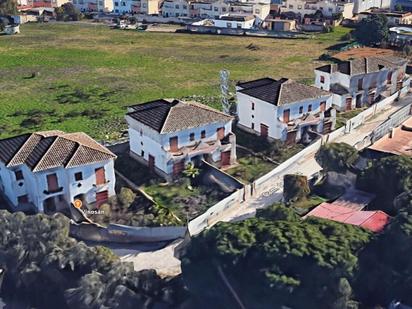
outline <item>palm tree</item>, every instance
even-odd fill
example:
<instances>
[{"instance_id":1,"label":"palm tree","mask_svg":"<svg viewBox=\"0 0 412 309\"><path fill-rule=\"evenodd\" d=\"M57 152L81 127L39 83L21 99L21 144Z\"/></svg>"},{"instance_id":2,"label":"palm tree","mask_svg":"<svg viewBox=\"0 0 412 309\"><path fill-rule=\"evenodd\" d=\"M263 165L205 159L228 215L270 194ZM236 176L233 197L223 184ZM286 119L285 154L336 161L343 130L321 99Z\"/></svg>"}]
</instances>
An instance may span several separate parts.
<instances>
[{"instance_id":1,"label":"palm tree","mask_svg":"<svg viewBox=\"0 0 412 309\"><path fill-rule=\"evenodd\" d=\"M183 172L184 175L189 178L193 179L197 177L200 173L200 169L195 167L193 163L191 163L191 162L187 164L185 170Z\"/></svg>"}]
</instances>

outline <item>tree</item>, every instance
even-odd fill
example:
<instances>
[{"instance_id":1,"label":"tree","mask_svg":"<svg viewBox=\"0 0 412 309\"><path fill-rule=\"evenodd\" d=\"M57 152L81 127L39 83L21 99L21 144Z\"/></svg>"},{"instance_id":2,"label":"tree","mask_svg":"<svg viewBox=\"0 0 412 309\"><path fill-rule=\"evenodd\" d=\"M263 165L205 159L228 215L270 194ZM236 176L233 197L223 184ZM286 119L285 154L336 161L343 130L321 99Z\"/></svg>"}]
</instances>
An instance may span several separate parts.
<instances>
[{"instance_id":1,"label":"tree","mask_svg":"<svg viewBox=\"0 0 412 309\"><path fill-rule=\"evenodd\" d=\"M341 224L325 220L311 219L302 220L295 215L293 211L281 206L274 206L269 210L259 212L258 217L235 223L222 223L203 233L192 240L183 259L182 270L189 289L201 303L212 303L219 308L229 308L230 295L223 290L217 267L222 268L230 281L235 283L236 291L247 308L279 308L283 306L294 308L337 308L336 303L349 303L351 293L350 284L357 266L357 252L370 241L370 233L354 226Z\"/></svg>"},{"instance_id":2,"label":"tree","mask_svg":"<svg viewBox=\"0 0 412 309\"><path fill-rule=\"evenodd\" d=\"M373 161L372 164L359 175L357 181L357 187L362 190L376 194L375 204L375 208L386 211L391 214L395 213L394 204L395 198L404 192L412 190L412 159L404 156L392 156Z\"/></svg>"},{"instance_id":3,"label":"tree","mask_svg":"<svg viewBox=\"0 0 412 309\"><path fill-rule=\"evenodd\" d=\"M358 160L359 156L357 150L353 147L345 143L328 143L320 148L315 157L316 160L326 172L332 171L341 173L345 172L352 167L354 163Z\"/></svg>"},{"instance_id":4,"label":"tree","mask_svg":"<svg viewBox=\"0 0 412 309\"><path fill-rule=\"evenodd\" d=\"M306 199L310 192L308 181L306 176L302 175L284 175L284 199L286 203L294 202L299 201L303 199Z\"/></svg>"},{"instance_id":5,"label":"tree","mask_svg":"<svg viewBox=\"0 0 412 309\"><path fill-rule=\"evenodd\" d=\"M0 0L0 16L3 15L13 15L17 14L17 1L15 0Z\"/></svg>"},{"instance_id":6,"label":"tree","mask_svg":"<svg viewBox=\"0 0 412 309\"><path fill-rule=\"evenodd\" d=\"M123 208L129 208L134 201L136 197L136 194L130 189L126 187L122 187L119 194L118 195L118 199L121 204Z\"/></svg>"},{"instance_id":7,"label":"tree","mask_svg":"<svg viewBox=\"0 0 412 309\"><path fill-rule=\"evenodd\" d=\"M146 308L156 303L170 307L175 300L176 290L166 281L159 278L154 271L134 272L132 264L124 264L109 249L102 247L89 247L82 242L78 242L69 236L69 220L60 213L52 217L42 214L27 216L22 213L11 214L4 210L0 212L0 267L6 271L0 296L7 302L14 299L27 301L27 307L46 308Z\"/></svg>"},{"instance_id":8,"label":"tree","mask_svg":"<svg viewBox=\"0 0 412 309\"><path fill-rule=\"evenodd\" d=\"M196 178L200 173L200 169L195 167L195 165L193 163L189 162L186 166L185 170L183 172L184 175L189 178L192 179Z\"/></svg>"},{"instance_id":9,"label":"tree","mask_svg":"<svg viewBox=\"0 0 412 309\"><path fill-rule=\"evenodd\" d=\"M401 4L396 4L395 7L395 11L400 12L404 11L403 10L403 8Z\"/></svg>"},{"instance_id":10,"label":"tree","mask_svg":"<svg viewBox=\"0 0 412 309\"><path fill-rule=\"evenodd\" d=\"M389 31L388 20L386 16L382 14L379 14L370 16L364 19L358 24L354 34L358 42L365 45L371 46L380 44L385 41L389 38Z\"/></svg>"},{"instance_id":11,"label":"tree","mask_svg":"<svg viewBox=\"0 0 412 309\"><path fill-rule=\"evenodd\" d=\"M81 19L82 15L80 11L70 2L64 4L60 7L55 9L56 15L57 20L64 21L70 20L71 21L77 21Z\"/></svg>"}]
</instances>

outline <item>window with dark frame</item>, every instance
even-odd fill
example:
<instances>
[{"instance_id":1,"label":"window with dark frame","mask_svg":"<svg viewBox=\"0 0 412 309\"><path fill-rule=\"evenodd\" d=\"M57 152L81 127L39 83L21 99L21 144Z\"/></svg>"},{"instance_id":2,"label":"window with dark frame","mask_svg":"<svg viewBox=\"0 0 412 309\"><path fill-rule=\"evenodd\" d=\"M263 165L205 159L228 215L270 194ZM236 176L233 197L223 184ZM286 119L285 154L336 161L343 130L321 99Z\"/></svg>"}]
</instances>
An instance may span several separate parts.
<instances>
[{"instance_id":1,"label":"window with dark frame","mask_svg":"<svg viewBox=\"0 0 412 309\"><path fill-rule=\"evenodd\" d=\"M300 106L299 109L299 113L302 114L303 112L303 106Z\"/></svg>"},{"instance_id":2,"label":"window with dark frame","mask_svg":"<svg viewBox=\"0 0 412 309\"><path fill-rule=\"evenodd\" d=\"M203 130L201 132L201 137L202 139L206 137L206 132L207 131Z\"/></svg>"},{"instance_id":3,"label":"window with dark frame","mask_svg":"<svg viewBox=\"0 0 412 309\"><path fill-rule=\"evenodd\" d=\"M190 133L189 139L191 140L189 141L194 141L195 139L195 134L194 133Z\"/></svg>"},{"instance_id":4,"label":"window with dark frame","mask_svg":"<svg viewBox=\"0 0 412 309\"><path fill-rule=\"evenodd\" d=\"M27 193L26 195L19 196L17 199L18 199L18 204L24 204L29 202Z\"/></svg>"},{"instance_id":5,"label":"window with dark frame","mask_svg":"<svg viewBox=\"0 0 412 309\"><path fill-rule=\"evenodd\" d=\"M312 104L309 104L308 107L308 112L311 112L312 110Z\"/></svg>"},{"instance_id":6,"label":"window with dark frame","mask_svg":"<svg viewBox=\"0 0 412 309\"><path fill-rule=\"evenodd\" d=\"M78 172L74 174L75 181L79 181L83 180L83 177L82 172Z\"/></svg>"},{"instance_id":7,"label":"window with dark frame","mask_svg":"<svg viewBox=\"0 0 412 309\"><path fill-rule=\"evenodd\" d=\"M250 103L252 104L251 107L252 110L255 110L255 103L254 102Z\"/></svg>"},{"instance_id":8,"label":"window with dark frame","mask_svg":"<svg viewBox=\"0 0 412 309\"><path fill-rule=\"evenodd\" d=\"M15 171L15 174L16 180L23 180L24 178L23 173L20 169L19 171Z\"/></svg>"},{"instance_id":9,"label":"window with dark frame","mask_svg":"<svg viewBox=\"0 0 412 309\"><path fill-rule=\"evenodd\" d=\"M324 76L320 76L320 81L321 83L325 83L325 77Z\"/></svg>"}]
</instances>

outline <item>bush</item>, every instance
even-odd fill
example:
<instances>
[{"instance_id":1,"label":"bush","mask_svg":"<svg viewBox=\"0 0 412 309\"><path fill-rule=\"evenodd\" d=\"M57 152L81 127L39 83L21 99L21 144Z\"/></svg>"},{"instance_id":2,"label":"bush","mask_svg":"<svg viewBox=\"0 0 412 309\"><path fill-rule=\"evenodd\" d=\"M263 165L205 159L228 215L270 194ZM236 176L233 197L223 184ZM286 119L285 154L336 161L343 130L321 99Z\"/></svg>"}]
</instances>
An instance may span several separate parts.
<instances>
[{"instance_id":1,"label":"bush","mask_svg":"<svg viewBox=\"0 0 412 309\"><path fill-rule=\"evenodd\" d=\"M126 187L122 187L124 188L121 188L120 192L118 195L118 199L120 203L123 208L129 208L134 201L136 197L136 194L130 189Z\"/></svg>"},{"instance_id":2,"label":"bush","mask_svg":"<svg viewBox=\"0 0 412 309\"><path fill-rule=\"evenodd\" d=\"M334 171L340 173L344 173L351 168L353 164L357 161L359 157L358 152L355 148L345 143L329 143L322 146L315 156L316 161L319 163L326 172L330 171Z\"/></svg>"},{"instance_id":3,"label":"bush","mask_svg":"<svg viewBox=\"0 0 412 309\"><path fill-rule=\"evenodd\" d=\"M307 177L303 175L284 175L284 199L286 203L296 202L306 198L310 194L310 190L308 182Z\"/></svg>"}]
</instances>

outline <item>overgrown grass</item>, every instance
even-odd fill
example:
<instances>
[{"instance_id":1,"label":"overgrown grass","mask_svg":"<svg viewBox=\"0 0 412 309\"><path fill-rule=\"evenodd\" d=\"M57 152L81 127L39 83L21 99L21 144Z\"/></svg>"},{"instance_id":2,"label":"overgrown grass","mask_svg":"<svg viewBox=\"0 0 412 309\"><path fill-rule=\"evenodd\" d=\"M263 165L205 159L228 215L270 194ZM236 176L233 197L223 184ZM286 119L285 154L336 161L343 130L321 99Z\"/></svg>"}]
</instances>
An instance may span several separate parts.
<instances>
[{"instance_id":1,"label":"overgrown grass","mask_svg":"<svg viewBox=\"0 0 412 309\"><path fill-rule=\"evenodd\" d=\"M337 129L346 125L346 121L356 116L367 108L367 107L363 108L360 108L349 111L337 113L336 122L336 129Z\"/></svg>"},{"instance_id":2,"label":"overgrown grass","mask_svg":"<svg viewBox=\"0 0 412 309\"><path fill-rule=\"evenodd\" d=\"M294 40L184 34L117 31L102 25L78 24L30 24L22 25L20 36L0 36L0 67L2 71L0 78L0 138L35 130L58 129L69 131L83 131L98 139L115 139L126 126L124 120L125 106L162 97L182 97L196 95L214 98L219 94L219 71L224 68L230 71L232 80L246 80L268 76L278 78L284 76L300 80L313 79L313 69L322 63L316 60L329 46L338 43L340 32L347 31L338 27L334 33L323 34L309 40ZM214 99L208 101L211 106L219 107L219 101ZM251 50L246 47L251 44L258 46L258 50Z\"/></svg>"}]
</instances>

